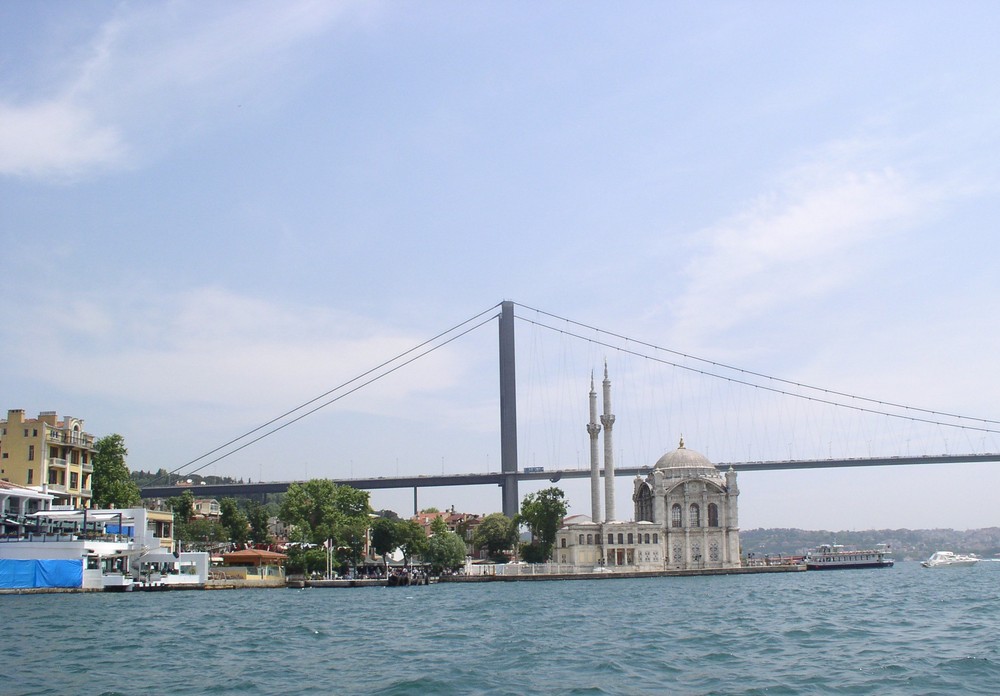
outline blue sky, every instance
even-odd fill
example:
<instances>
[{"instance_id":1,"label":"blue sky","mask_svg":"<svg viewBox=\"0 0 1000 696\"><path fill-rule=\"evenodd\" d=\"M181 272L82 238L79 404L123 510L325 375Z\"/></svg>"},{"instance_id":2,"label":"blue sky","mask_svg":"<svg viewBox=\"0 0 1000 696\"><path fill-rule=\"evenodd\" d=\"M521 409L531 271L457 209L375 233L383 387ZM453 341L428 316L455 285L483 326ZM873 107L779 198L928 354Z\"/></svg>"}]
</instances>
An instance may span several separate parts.
<instances>
[{"instance_id":1,"label":"blue sky","mask_svg":"<svg viewBox=\"0 0 1000 696\"><path fill-rule=\"evenodd\" d=\"M811 385L949 413L998 420L996 220L1000 219L1000 58L994 48L1000 20L991 3L571 3L290 2L15 2L0 4L0 319L2 407L78 415L94 434L124 434L133 468L174 468L505 299L684 353ZM616 388L618 457L627 465L651 464L684 434L688 445L718 461L1000 450L995 424L973 432L830 408L809 416L803 401L779 402L757 389L732 394L718 385L520 321L518 328L520 460L523 465L583 465L589 374L607 359ZM497 470L499 463L495 330L491 324L203 471L256 479ZM826 528L993 526L1000 470L993 465L743 475L741 525ZM500 508L499 494L486 488L422 491L421 503L487 512ZM407 491L376 495L375 504L406 511L413 498ZM574 512L589 512L586 483L566 484ZM630 481L619 480L617 509L630 510Z\"/></svg>"}]
</instances>

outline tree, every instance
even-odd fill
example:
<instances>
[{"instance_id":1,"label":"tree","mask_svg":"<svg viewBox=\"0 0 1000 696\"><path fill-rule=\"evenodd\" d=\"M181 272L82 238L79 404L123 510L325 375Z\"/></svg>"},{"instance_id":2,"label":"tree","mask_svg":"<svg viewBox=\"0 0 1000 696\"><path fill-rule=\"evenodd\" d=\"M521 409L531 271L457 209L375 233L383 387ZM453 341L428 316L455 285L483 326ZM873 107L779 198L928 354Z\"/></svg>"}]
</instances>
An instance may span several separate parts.
<instances>
[{"instance_id":1,"label":"tree","mask_svg":"<svg viewBox=\"0 0 1000 696\"><path fill-rule=\"evenodd\" d=\"M396 520L390 519L386 517L381 517L373 521L371 532L371 543L373 551L377 554L383 557L384 570L388 571L388 555L399 547L399 536L400 523Z\"/></svg>"},{"instance_id":2,"label":"tree","mask_svg":"<svg viewBox=\"0 0 1000 696\"><path fill-rule=\"evenodd\" d=\"M419 524L412 520L403 520L398 525L398 547L402 552L404 556L404 564L409 565L411 558L421 555L426 552L428 541L427 537L423 529Z\"/></svg>"},{"instance_id":3,"label":"tree","mask_svg":"<svg viewBox=\"0 0 1000 696\"><path fill-rule=\"evenodd\" d=\"M437 535L449 531L448 525L443 516L439 515L431 521L430 530L432 535Z\"/></svg>"},{"instance_id":4,"label":"tree","mask_svg":"<svg viewBox=\"0 0 1000 696\"><path fill-rule=\"evenodd\" d=\"M269 527L269 521L270 517L268 507L254 500L250 500L247 505L246 516L249 525L251 541L255 544L270 544L271 538Z\"/></svg>"},{"instance_id":5,"label":"tree","mask_svg":"<svg viewBox=\"0 0 1000 696\"><path fill-rule=\"evenodd\" d=\"M443 569L457 569L464 564L466 556L466 543L454 532L446 531L434 535L428 540L427 559L431 565L432 572L439 575Z\"/></svg>"},{"instance_id":6,"label":"tree","mask_svg":"<svg viewBox=\"0 0 1000 696\"><path fill-rule=\"evenodd\" d=\"M516 547L518 540L518 530L513 521L502 513L493 513L484 517L474 533L473 540L474 547L485 549L490 558L497 562L505 562L509 559L505 552Z\"/></svg>"},{"instance_id":7,"label":"tree","mask_svg":"<svg viewBox=\"0 0 1000 696\"><path fill-rule=\"evenodd\" d=\"M343 485L338 485L326 479L314 479L302 484L292 484L283 498L278 516L284 522L295 527L298 540L321 544L332 538L338 546L353 546L357 538L370 524L369 515L371 511L368 492Z\"/></svg>"},{"instance_id":8,"label":"tree","mask_svg":"<svg viewBox=\"0 0 1000 696\"><path fill-rule=\"evenodd\" d=\"M196 550L209 550L213 547L221 545L228 541L228 534L226 528L218 521L206 519L198 519L182 524L176 525L175 535L178 540L184 543L185 548Z\"/></svg>"},{"instance_id":9,"label":"tree","mask_svg":"<svg viewBox=\"0 0 1000 696\"><path fill-rule=\"evenodd\" d=\"M98 439L95 443L95 451L92 458L93 471L92 478L92 505L98 508L127 508L141 505L140 489L132 479L126 463L127 450L123 437L118 434L112 434Z\"/></svg>"},{"instance_id":10,"label":"tree","mask_svg":"<svg viewBox=\"0 0 1000 696\"><path fill-rule=\"evenodd\" d=\"M549 560L557 532L568 509L563 491L555 486L540 491L526 495L522 501L520 519L529 528L534 543L538 546L542 556L542 560Z\"/></svg>"},{"instance_id":11,"label":"tree","mask_svg":"<svg viewBox=\"0 0 1000 696\"><path fill-rule=\"evenodd\" d=\"M180 526L188 523L193 515L194 511L194 497L191 490L185 490L181 495L168 498L166 504L171 509L174 514L176 525Z\"/></svg>"},{"instance_id":12,"label":"tree","mask_svg":"<svg viewBox=\"0 0 1000 696\"><path fill-rule=\"evenodd\" d=\"M221 514L220 519L221 524L226 531L228 535L229 540L236 544L245 544L249 538L250 528L246 515L242 512L236 499L228 497L220 500L220 510Z\"/></svg>"}]
</instances>

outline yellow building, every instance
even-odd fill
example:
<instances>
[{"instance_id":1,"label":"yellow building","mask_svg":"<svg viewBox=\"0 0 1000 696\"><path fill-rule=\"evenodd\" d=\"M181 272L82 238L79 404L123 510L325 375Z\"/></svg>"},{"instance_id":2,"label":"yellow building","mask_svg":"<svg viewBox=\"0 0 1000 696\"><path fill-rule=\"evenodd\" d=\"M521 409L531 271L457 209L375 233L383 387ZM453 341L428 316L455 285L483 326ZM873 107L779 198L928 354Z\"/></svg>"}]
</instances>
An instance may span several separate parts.
<instances>
[{"instance_id":1,"label":"yellow building","mask_svg":"<svg viewBox=\"0 0 1000 696\"><path fill-rule=\"evenodd\" d=\"M27 419L23 409L8 410L7 420L0 422L0 480L45 491L53 495L52 505L68 505L76 508L91 507L94 445L94 436L83 431L83 420L67 416L60 421L55 411L41 412L37 418Z\"/></svg>"}]
</instances>

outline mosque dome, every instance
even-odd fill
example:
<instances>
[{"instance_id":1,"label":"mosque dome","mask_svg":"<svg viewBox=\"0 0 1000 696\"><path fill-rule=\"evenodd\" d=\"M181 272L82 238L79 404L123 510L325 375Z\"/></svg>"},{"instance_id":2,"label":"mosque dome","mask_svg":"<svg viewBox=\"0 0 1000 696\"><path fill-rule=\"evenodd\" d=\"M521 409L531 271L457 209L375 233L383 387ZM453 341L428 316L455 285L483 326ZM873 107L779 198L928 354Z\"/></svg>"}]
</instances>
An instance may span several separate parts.
<instances>
[{"instance_id":1,"label":"mosque dome","mask_svg":"<svg viewBox=\"0 0 1000 696\"><path fill-rule=\"evenodd\" d=\"M683 438L681 438L678 448L663 455L655 464L655 469L693 469L706 468L715 472L716 468L705 456L693 450L687 449L684 444Z\"/></svg>"}]
</instances>

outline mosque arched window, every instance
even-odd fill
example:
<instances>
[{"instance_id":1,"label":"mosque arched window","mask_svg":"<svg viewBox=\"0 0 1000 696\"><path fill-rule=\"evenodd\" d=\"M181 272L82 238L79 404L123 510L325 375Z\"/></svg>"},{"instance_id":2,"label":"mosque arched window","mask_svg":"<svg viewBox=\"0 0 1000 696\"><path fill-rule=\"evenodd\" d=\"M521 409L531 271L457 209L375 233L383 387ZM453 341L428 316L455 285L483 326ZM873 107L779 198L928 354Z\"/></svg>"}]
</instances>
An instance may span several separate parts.
<instances>
[{"instance_id":1,"label":"mosque arched window","mask_svg":"<svg viewBox=\"0 0 1000 696\"><path fill-rule=\"evenodd\" d=\"M586 543L587 545L591 545L594 543L592 534L587 534L586 537Z\"/></svg>"},{"instance_id":2,"label":"mosque arched window","mask_svg":"<svg viewBox=\"0 0 1000 696\"><path fill-rule=\"evenodd\" d=\"M609 545L614 544L614 535L611 533L608 534L607 542Z\"/></svg>"},{"instance_id":3,"label":"mosque arched window","mask_svg":"<svg viewBox=\"0 0 1000 696\"><path fill-rule=\"evenodd\" d=\"M566 539L564 536L561 540L561 547L564 548L566 547Z\"/></svg>"},{"instance_id":4,"label":"mosque arched window","mask_svg":"<svg viewBox=\"0 0 1000 696\"><path fill-rule=\"evenodd\" d=\"M671 526L678 528L682 526L682 510L680 504L675 503L671 509Z\"/></svg>"},{"instance_id":5,"label":"mosque arched window","mask_svg":"<svg viewBox=\"0 0 1000 696\"><path fill-rule=\"evenodd\" d=\"M652 536L653 541L651 542L654 544L658 544L658 534L656 533L655 532Z\"/></svg>"},{"instance_id":6,"label":"mosque arched window","mask_svg":"<svg viewBox=\"0 0 1000 696\"><path fill-rule=\"evenodd\" d=\"M718 527L719 525L718 505L714 503L709 503L708 508L708 527Z\"/></svg>"},{"instance_id":7,"label":"mosque arched window","mask_svg":"<svg viewBox=\"0 0 1000 696\"><path fill-rule=\"evenodd\" d=\"M650 534L647 533L643 536L645 537L644 542L644 543L649 544L650 542Z\"/></svg>"},{"instance_id":8,"label":"mosque arched window","mask_svg":"<svg viewBox=\"0 0 1000 696\"><path fill-rule=\"evenodd\" d=\"M618 544L623 546L624 542L624 538L623 533L618 533Z\"/></svg>"},{"instance_id":9,"label":"mosque arched window","mask_svg":"<svg viewBox=\"0 0 1000 696\"><path fill-rule=\"evenodd\" d=\"M700 511L699 507L696 503L692 503L689 508L689 527L700 527Z\"/></svg>"},{"instance_id":10,"label":"mosque arched window","mask_svg":"<svg viewBox=\"0 0 1000 696\"><path fill-rule=\"evenodd\" d=\"M632 544L634 543L634 538L633 533L629 532L627 536L627 543L631 545Z\"/></svg>"},{"instance_id":11,"label":"mosque arched window","mask_svg":"<svg viewBox=\"0 0 1000 696\"><path fill-rule=\"evenodd\" d=\"M579 542L578 540L579 545L583 545L584 543L585 538L584 534L580 534L579 537Z\"/></svg>"},{"instance_id":12,"label":"mosque arched window","mask_svg":"<svg viewBox=\"0 0 1000 696\"><path fill-rule=\"evenodd\" d=\"M636 504L636 521L655 521L653 518L653 509L652 494L648 486L643 485L640 489L635 498Z\"/></svg>"}]
</instances>

